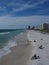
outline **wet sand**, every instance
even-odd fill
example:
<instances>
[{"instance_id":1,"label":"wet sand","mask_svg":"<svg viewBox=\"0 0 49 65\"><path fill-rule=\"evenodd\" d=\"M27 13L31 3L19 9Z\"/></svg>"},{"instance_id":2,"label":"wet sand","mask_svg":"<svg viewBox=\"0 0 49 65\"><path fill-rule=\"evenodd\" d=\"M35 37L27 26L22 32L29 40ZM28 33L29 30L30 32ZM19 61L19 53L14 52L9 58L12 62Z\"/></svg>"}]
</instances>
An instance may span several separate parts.
<instances>
[{"instance_id":1,"label":"wet sand","mask_svg":"<svg viewBox=\"0 0 49 65\"><path fill-rule=\"evenodd\" d=\"M27 63L27 59L28 61L31 51L32 45L23 45L25 46L21 45L20 46L14 47L12 48L12 52L9 54L5 56L0 59L0 65L26 65Z\"/></svg>"},{"instance_id":2,"label":"wet sand","mask_svg":"<svg viewBox=\"0 0 49 65\"><path fill-rule=\"evenodd\" d=\"M23 36L21 36L18 38L19 41L17 43L19 43L18 45L12 48L11 48L11 53L8 54L6 56L3 56L2 58L0 58L0 65L27 65L27 62L30 56L30 54L32 49L32 45L30 44L32 42L28 41L28 39L27 39L27 33L23 34ZM22 44L20 44L21 42ZM21 39L20 38L21 38ZM20 39L20 40L19 39ZM31 58L30 59L31 59Z\"/></svg>"}]
</instances>

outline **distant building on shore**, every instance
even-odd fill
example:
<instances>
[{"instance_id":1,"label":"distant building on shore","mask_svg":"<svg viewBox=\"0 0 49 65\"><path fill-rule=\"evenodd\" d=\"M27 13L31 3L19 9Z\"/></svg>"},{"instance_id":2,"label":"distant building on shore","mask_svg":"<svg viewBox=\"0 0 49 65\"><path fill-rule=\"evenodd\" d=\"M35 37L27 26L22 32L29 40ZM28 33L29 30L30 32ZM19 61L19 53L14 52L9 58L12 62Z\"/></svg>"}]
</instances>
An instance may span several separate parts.
<instances>
[{"instance_id":1,"label":"distant building on shore","mask_svg":"<svg viewBox=\"0 0 49 65\"><path fill-rule=\"evenodd\" d=\"M49 24L47 23L43 23L42 25L34 26L30 27L32 26L28 26L28 28L26 29L31 30L49 30Z\"/></svg>"},{"instance_id":2,"label":"distant building on shore","mask_svg":"<svg viewBox=\"0 0 49 65\"><path fill-rule=\"evenodd\" d=\"M48 30L49 28L49 24L48 23L44 23L39 26L36 26L35 29L40 30Z\"/></svg>"},{"instance_id":3,"label":"distant building on shore","mask_svg":"<svg viewBox=\"0 0 49 65\"><path fill-rule=\"evenodd\" d=\"M43 29L46 30L48 29L48 24L46 23L43 24Z\"/></svg>"},{"instance_id":4,"label":"distant building on shore","mask_svg":"<svg viewBox=\"0 0 49 65\"><path fill-rule=\"evenodd\" d=\"M49 24L47 23L43 23L40 27L40 29L47 30L49 29Z\"/></svg>"},{"instance_id":5,"label":"distant building on shore","mask_svg":"<svg viewBox=\"0 0 49 65\"><path fill-rule=\"evenodd\" d=\"M31 26L27 26L29 27L26 29L30 30L31 28Z\"/></svg>"},{"instance_id":6,"label":"distant building on shore","mask_svg":"<svg viewBox=\"0 0 49 65\"><path fill-rule=\"evenodd\" d=\"M37 30L40 30L40 26L35 26L36 31Z\"/></svg>"}]
</instances>

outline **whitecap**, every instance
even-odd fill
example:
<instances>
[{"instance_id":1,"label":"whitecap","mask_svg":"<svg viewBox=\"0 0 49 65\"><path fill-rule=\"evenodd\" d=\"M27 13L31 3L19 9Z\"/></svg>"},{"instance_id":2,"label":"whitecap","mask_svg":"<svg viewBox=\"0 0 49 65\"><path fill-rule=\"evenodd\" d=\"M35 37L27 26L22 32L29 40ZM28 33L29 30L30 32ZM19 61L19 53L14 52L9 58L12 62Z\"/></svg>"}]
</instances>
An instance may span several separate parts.
<instances>
[{"instance_id":1,"label":"whitecap","mask_svg":"<svg viewBox=\"0 0 49 65\"><path fill-rule=\"evenodd\" d=\"M5 48L1 48L0 51L0 58L1 58L6 55L10 53L11 51L11 49L9 48L16 46L16 41L14 40L15 41L11 40L10 40L6 46L3 47Z\"/></svg>"},{"instance_id":2,"label":"whitecap","mask_svg":"<svg viewBox=\"0 0 49 65\"><path fill-rule=\"evenodd\" d=\"M0 34L0 35L9 34L11 32L3 32L1 33Z\"/></svg>"}]
</instances>

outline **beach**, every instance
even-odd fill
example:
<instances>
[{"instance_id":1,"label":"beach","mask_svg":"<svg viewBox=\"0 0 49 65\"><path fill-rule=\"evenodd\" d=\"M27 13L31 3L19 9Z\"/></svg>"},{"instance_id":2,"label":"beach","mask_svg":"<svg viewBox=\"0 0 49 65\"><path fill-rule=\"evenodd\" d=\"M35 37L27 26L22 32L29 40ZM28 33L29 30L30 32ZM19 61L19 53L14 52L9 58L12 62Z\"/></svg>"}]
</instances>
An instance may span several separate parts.
<instances>
[{"instance_id":1,"label":"beach","mask_svg":"<svg viewBox=\"0 0 49 65\"><path fill-rule=\"evenodd\" d=\"M32 52L30 56L31 56L33 57L35 53L37 56L38 57L40 58L36 58L32 59L32 62L29 58L28 63L27 65L49 65L49 34L47 33L42 33L39 31L29 31L29 35L30 41L32 41L31 45L32 44L34 48L34 51L32 48ZM30 57L30 58L31 58L32 57Z\"/></svg>"},{"instance_id":2,"label":"beach","mask_svg":"<svg viewBox=\"0 0 49 65\"><path fill-rule=\"evenodd\" d=\"M44 34L38 31L30 30L25 33L21 34L21 36L17 38L15 38L17 41L17 45L9 49L12 51L10 53L6 55L1 58L0 59L0 65L49 65L49 34ZM37 59L39 58L35 59L31 59L33 55L34 57L34 54L35 54L41 58ZM41 49L39 48L42 44L43 48ZM35 39L35 43L34 41ZM20 43L21 43L21 44L20 45Z\"/></svg>"},{"instance_id":3,"label":"beach","mask_svg":"<svg viewBox=\"0 0 49 65\"><path fill-rule=\"evenodd\" d=\"M8 54L0 58L0 65L26 65L28 58L30 57L31 49L32 46L30 45L31 41L29 41L27 37L28 33L28 31L24 33L22 33L17 37L15 38L17 42L17 45L9 49L12 51Z\"/></svg>"}]
</instances>

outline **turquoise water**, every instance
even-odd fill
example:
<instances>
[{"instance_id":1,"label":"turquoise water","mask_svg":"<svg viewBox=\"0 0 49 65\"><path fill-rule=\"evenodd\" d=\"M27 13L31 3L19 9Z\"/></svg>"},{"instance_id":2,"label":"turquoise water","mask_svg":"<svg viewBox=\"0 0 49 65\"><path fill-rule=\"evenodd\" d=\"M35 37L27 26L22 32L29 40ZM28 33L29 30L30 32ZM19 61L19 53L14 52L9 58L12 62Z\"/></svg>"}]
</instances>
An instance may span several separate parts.
<instances>
[{"instance_id":1,"label":"turquoise water","mask_svg":"<svg viewBox=\"0 0 49 65\"><path fill-rule=\"evenodd\" d=\"M7 46L7 42L12 39L16 36L22 32L26 31L23 29L18 29L16 30L10 31L12 30L7 31L3 31L1 32L0 30L0 48L3 48L6 44Z\"/></svg>"}]
</instances>

